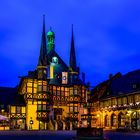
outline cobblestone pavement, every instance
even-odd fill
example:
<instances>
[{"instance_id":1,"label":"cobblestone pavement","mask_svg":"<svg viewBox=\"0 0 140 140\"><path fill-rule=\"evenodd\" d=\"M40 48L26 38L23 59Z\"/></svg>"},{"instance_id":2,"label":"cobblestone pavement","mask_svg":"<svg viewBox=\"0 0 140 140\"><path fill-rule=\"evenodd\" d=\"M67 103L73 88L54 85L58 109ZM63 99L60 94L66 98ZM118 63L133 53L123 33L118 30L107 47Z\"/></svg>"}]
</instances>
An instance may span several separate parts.
<instances>
[{"instance_id":1,"label":"cobblestone pavement","mask_svg":"<svg viewBox=\"0 0 140 140\"><path fill-rule=\"evenodd\" d=\"M109 140L140 140L140 132L118 132L108 131L104 131L104 136L107 138L109 138Z\"/></svg>"},{"instance_id":2,"label":"cobblestone pavement","mask_svg":"<svg viewBox=\"0 0 140 140\"><path fill-rule=\"evenodd\" d=\"M76 131L0 131L0 140L72 140L72 138L76 136ZM118 132L108 131L104 131L104 136L110 140L140 140L140 132L129 132L131 133L125 132L126 133Z\"/></svg>"}]
</instances>

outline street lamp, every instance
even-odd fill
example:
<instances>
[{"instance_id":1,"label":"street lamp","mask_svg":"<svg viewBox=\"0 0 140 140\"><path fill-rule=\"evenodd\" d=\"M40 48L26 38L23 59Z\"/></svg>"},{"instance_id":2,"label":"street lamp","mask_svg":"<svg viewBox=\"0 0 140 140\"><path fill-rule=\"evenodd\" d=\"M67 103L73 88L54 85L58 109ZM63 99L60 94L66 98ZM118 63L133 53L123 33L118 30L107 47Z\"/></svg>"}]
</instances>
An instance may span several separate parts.
<instances>
[{"instance_id":1,"label":"street lamp","mask_svg":"<svg viewBox=\"0 0 140 140\"><path fill-rule=\"evenodd\" d=\"M30 130L32 130L33 121L31 116L30 121Z\"/></svg>"}]
</instances>

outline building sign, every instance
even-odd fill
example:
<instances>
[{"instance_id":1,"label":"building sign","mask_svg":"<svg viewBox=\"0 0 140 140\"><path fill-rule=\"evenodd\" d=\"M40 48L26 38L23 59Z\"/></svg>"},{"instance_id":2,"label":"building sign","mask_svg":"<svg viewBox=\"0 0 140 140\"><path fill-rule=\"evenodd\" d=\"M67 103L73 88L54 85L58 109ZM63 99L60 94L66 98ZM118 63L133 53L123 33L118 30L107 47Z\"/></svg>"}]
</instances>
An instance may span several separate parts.
<instances>
[{"instance_id":1,"label":"building sign","mask_svg":"<svg viewBox=\"0 0 140 140\"><path fill-rule=\"evenodd\" d=\"M62 72L62 84L67 84L68 82L68 73L66 72Z\"/></svg>"}]
</instances>

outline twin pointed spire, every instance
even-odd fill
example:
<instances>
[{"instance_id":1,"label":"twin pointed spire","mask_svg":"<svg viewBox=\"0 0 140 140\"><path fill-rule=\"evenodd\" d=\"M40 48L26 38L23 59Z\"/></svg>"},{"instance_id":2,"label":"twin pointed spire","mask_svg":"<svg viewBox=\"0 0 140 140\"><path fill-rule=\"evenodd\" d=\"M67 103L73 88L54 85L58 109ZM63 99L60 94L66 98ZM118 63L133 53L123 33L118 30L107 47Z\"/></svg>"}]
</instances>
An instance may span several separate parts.
<instances>
[{"instance_id":1,"label":"twin pointed spire","mask_svg":"<svg viewBox=\"0 0 140 140\"><path fill-rule=\"evenodd\" d=\"M38 64L38 66L47 66L47 52L46 41L46 37L45 24L45 15L43 15L43 29L42 33L41 46L39 59Z\"/></svg>"},{"instance_id":2,"label":"twin pointed spire","mask_svg":"<svg viewBox=\"0 0 140 140\"><path fill-rule=\"evenodd\" d=\"M70 56L69 64L71 69L72 69L72 71L76 72L77 70L76 59L75 50L74 41L73 28L73 24L72 27L72 32L71 43Z\"/></svg>"},{"instance_id":3,"label":"twin pointed spire","mask_svg":"<svg viewBox=\"0 0 140 140\"><path fill-rule=\"evenodd\" d=\"M39 59L38 64L38 66L47 66L47 51L46 38L45 23L45 15L43 15L43 29L42 33L41 46ZM75 50L74 41L73 28L73 24L72 27L72 33L71 42L70 57L69 63L70 67L74 73L75 72L77 71L76 59ZM48 52L50 48L51 51L54 47L54 37L55 37L53 32L50 30L47 35L48 39Z\"/></svg>"}]
</instances>

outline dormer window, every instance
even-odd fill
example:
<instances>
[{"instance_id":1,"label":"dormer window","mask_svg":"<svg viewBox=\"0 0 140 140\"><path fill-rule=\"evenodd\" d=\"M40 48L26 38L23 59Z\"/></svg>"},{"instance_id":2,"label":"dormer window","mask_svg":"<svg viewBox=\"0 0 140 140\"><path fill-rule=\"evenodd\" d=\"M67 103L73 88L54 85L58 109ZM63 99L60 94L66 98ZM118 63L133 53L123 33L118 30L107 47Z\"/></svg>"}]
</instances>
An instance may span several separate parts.
<instances>
[{"instance_id":1,"label":"dormer window","mask_svg":"<svg viewBox=\"0 0 140 140\"><path fill-rule=\"evenodd\" d=\"M57 57L53 57L52 59L52 63L57 64L58 64L58 58Z\"/></svg>"},{"instance_id":2,"label":"dormer window","mask_svg":"<svg viewBox=\"0 0 140 140\"><path fill-rule=\"evenodd\" d=\"M138 88L138 84L133 84L132 87L133 89L137 89Z\"/></svg>"},{"instance_id":3,"label":"dormer window","mask_svg":"<svg viewBox=\"0 0 140 140\"><path fill-rule=\"evenodd\" d=\"M107 95L110 95L109 91L108 93L107 91Z\"/></svg>"}]
</instances>

